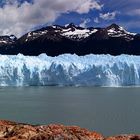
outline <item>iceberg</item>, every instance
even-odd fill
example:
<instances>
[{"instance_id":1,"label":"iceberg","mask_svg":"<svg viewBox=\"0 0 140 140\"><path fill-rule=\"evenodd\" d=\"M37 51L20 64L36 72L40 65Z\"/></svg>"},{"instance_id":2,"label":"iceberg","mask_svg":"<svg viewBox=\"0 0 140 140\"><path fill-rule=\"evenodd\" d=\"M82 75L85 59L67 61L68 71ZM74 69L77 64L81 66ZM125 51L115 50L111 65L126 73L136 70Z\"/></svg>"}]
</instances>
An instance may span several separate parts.
<instances>
[{"instance_id":1,"label":"iceberg","mask_svg":"<svg viewBox=\"0 0 140 140\"><path fill-rule=\"evenodd\" d=\"M107 86L111 87L126 86L140 86L140 56L120 55L121 56L101 55L94 55L92 54L84 56L78 56L74 54L73 55L69 54L64 54L56 57L52 57L45 55L47 54L42 54L38 56L25 56L21 54L16 55L0 55L0 86L56 86L54 85L61 86Z\"/></svg>"}]
</instances>

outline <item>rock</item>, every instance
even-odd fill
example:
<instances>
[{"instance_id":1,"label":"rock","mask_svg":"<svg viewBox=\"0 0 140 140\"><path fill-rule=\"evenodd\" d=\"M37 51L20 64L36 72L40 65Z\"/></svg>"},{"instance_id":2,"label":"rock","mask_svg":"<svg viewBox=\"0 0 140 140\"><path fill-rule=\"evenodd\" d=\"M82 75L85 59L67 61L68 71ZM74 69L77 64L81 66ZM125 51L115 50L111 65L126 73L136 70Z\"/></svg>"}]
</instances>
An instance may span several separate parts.
<instances>
[{"instance_id":1,"label":"rock","mask_svg":"<svg viewBox=\"0 0 140 140\"><path fill-rule=\"evenodd\" d=\"M59 125L37 126L33 125L23 124L7 121L0 121L0 140L103 140L103 136L101 134L94 132L89 131L86 129L81 128L76 126L67 126Z\"/></svg>"},{"instance_id":2,"label":"rock","mask_svg":"<svg viewBox=\"0 0 140 140\"><path fill-rule=\"evenodd\" d=\"M119 136L109 137L104 140L140 140L140 135L121 135Z\"/></svg>"},{"instance_id":3,"label":"rock","mask_svg":"<svg viewBox=\"0 0 140 140\"><path fill-rule=\"evenodd\" d=\"M32 125L19 123L3 120L1 120L0 123L0 140L140 140L140 135L122 135L111 137L106 137L108 138L103 137L100 133L94 132L92 132L86 129L81 128L77 126L70 126L58 125L52 124L47 126L45 125Z\"/></svg>"}]
</instances>

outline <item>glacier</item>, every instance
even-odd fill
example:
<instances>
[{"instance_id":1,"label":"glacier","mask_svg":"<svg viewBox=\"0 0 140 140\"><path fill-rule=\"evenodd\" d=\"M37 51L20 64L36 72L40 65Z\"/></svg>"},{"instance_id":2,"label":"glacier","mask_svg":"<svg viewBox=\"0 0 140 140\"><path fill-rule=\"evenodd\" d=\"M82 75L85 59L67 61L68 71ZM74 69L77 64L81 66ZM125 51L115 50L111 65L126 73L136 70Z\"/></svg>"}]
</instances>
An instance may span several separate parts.
<instances>
[{"instance_id":1,"label":"glacier","mask_svg":"<svg viewBox=\"0 0 140 140\"><path fill-rule=\"evenodd\" d=\"M74 54L73 55L69 54L64 54L56 57L52 57L45 55L47 54L42 54L38 56L25 56L21 54L16 55L0 55L0 86L56 86L54 85L61 86L106 86L110 87L129 86L140 86L140 56L120 55L121 56L101 55L94 55L92 54L84 56L78 56Z\"/></svg>"}]
</instances>

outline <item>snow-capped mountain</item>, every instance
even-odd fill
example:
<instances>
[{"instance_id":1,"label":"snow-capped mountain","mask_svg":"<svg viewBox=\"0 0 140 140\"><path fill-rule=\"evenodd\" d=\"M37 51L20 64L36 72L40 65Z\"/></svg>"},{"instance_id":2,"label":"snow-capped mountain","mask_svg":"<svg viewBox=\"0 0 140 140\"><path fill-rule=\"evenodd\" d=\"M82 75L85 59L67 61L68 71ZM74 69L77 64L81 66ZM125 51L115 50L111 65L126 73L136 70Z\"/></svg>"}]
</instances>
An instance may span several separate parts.
<instances>
[{"instance_id":1,"label":"snow-capped mountain","mask_svg":"<svg viewBox=\"0 0 140 140\"><path fill-rule=\"evenodd\" d=\"M46 53L47 55L54 56L66 53L70 53L80 55L91 54L89 53L98 54L110 54L114 55L125 54L129 54L140 55L140 46L139 48L140 40L140 34L132 33L129 32L119 25L113 24L105 28L96 28L92 27L88 28L84 28L77 26L72 23L64 26L57 25L49 26L33 31L29 32L18 39L17 40L15 36L4 36L0 37L0 53L3 54L16 54L21 53L25 55L38 55L42 53ZM6 47L1 47L1 46L5 46Z\"/></svg>"},{"instance_id":2,"label":"snow-capped mountain","mask_svg":"<svg viewBox=\"0 0 140 140\"><path fill-rule=\"evenodd\" d=\"M122 27L115 24L113 24L105 29L107 29L108 36L109 35L111 37L122 37L129 41L129 40L133 40L135 35L137 34L135 33L131 33L127 31Z\"/></svg>"},{"instance_id":3,"label":"snow-capped mountain","mask_svg":"<svg viewBox=\"0 0 140 140\"><path fill-rule=\"evenodd\" d=\"M55 35L59 35L66 38L73 40L75 40L79 41L84 39L88 37L92 34L97 32L99 30L92 28L85 28L79 27L75 25L72 23L69 24L65 26L63 26L55 25L40 29L41 30L38 30L30 32L24 36L26 42L34 40L41 36L46 35L50 35L51 33Z\"/></svg>"},{"instance_id":4,"label":"snow-capped mountain","mask_svg":"<svg viewBox=\"0 0 140 140\"><path fill-rule=\"evenodd\" d=\"M51 33L55 35L59 35L68 39L73 40L79 41L83 40L96 33L100 33L102 37L102 34L106 34L107 37L122 37L129 41L129 40L133 40L136 33L131 33L127 31L122 27L115 24L113 24L109 26L106 28L92 28L94 27L88 28L84 28L77 26L72 23L69 24L64 26L55 25L46 27L39 30L33 31L28 33L24 36L25 40L25 42L31 41L36 39L40 37L41 36L46 35L46 36L50 34Z\"/></svg>"}]
</instances>

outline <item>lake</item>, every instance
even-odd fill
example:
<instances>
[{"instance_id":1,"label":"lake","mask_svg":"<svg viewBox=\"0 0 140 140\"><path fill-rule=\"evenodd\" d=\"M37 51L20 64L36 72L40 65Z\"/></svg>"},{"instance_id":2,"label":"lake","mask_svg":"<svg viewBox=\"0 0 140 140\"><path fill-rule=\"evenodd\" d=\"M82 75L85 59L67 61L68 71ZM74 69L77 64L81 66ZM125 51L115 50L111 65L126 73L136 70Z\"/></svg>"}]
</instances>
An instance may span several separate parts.
<instances>
[{"instance_id":1,"label":"lake","mask_svg":"<svg viewBox=\"0 0 140 140\"><path fill-rule=\"evenodd\" d=\"M103 133L105 136L110 135L126 133L140 133L140 88L136 87L121 88L93 87L57 87L6 87L0 88L0 119L6 119L15 121L20 122L36 124L48 124L53 123L58 124L58 123L66 125L76 125Z\"/></svg>"}]
</instances>

